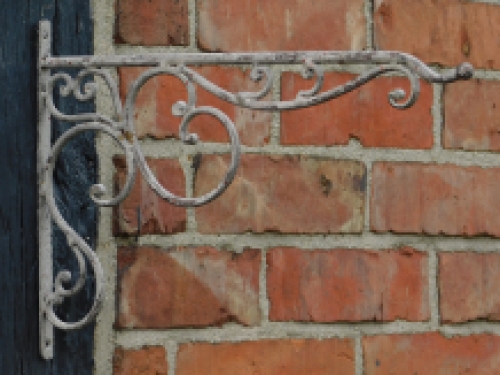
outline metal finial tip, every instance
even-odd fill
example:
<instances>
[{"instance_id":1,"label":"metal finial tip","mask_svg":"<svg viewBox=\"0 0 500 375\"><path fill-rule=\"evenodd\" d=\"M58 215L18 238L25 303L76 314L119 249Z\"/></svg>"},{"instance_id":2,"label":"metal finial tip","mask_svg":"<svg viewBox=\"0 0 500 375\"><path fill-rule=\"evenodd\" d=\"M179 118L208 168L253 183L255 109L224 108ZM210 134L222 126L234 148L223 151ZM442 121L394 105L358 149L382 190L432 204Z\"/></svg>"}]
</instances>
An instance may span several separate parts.
<instances>
[{"instance_id":1,"label":"metal finial tip","mask_svg":"<svg viewBox=\"0 0 500 375\"><path fill-rule=\"evenodd\" d=\"M457 74L458 78L465 79L469 79L473 77L474 71L473 65L467 62L465 62L460 64L457 68Z\"/></svg>"}]
</instances>

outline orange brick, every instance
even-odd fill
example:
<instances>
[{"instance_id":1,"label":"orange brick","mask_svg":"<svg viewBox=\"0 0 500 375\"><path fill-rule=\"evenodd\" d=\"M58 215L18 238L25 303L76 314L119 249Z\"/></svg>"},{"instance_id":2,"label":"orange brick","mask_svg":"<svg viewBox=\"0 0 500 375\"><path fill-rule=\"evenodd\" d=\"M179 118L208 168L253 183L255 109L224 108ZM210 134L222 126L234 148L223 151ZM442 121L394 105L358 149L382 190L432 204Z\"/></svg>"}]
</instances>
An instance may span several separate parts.
<instances>
[{"instance_id":1,"label":"orange brick","mask_svg":"<svg viewBox=\"0 0 500 375\"><path fill-rule=\"evenodd\" d=\"M188 0L151 0L147 1L139 0L118 0L116 6L116 33L115 38L118 43L125 43L135 45L159 45L163 46L180 45L189 45L189 37Z\"/></svg>"},{"instance_id":2,"label":"orange brick","mask_svg":"<svg viewBox=\"0 0 500 375\"><path fill-rule=\"evenodd\" d=\"M232 321L247 325L257 325L260 321L260 311L258 299L259 289L260 251L246 248L240 255L207 247L176 248L163 250L158 248L142 247L140 248L120 248L118 254L118 303L117 324L118 328L148 328L198 327L223 324Z\"/></svg>"},{"instance_id":3,"label":"orange brick","mask_svg":"<svg viewBox=\"0 0 500 375\"><path fill-rule=\"evenodd\" d=\"M267 258L268 295L270 302L269 318L273 321L299 321L323 323L341 321L391 321L398 320L421 321L430 319L429 305L427 256L408 247L398 251L375 251L344 249L328 250L302 250L294 248L276 248L269 251Z\"/></svg>"},{"instance_id":4,"label":"orange brick","mask_svg":"<svg viewBox=\"0 0 500 375\"><path fill-rule=\"evenodd\" d=\"M200 47L205 50L217 52L222 51L262 51L285 50L360 50L366 47L366 25L363 0L317 0L306 4L301 0L204 0L198 2L198 38Z\"/></svg>"},{"instance_id":5,"label":"orange brick","mask_svg":"<svg viewBox=\"0 0 500 375\"><path fill-rule=\"evenodd\" d=\"M431 85L421 82L421 91L419 99L410 109L402 110L393 108L388 101L388 94L395 89L402 88L409 93L409 85L407 79L394 77L388 78L384 77L375 80L348 94L317 106L299 110L287 111L282 113L281 142L287 145L346 145L351 138L358 139L362 145L369 147L432 148L433 141L431 108L433 95ZM293 100L299 91L310 88L313 84L311 80L307 80L295 73L284 73L282 79L282 97L286 100ZM328 90L352 80L356 76L346 73L325 73L324 90Z\"/></svg>"},{"instance_id":6,"label":"orange brick","mask_svg":"<svg viewBox=\"0 0 500 375\"><path fill-rule=\"evenodd\" d=\"M138 210L140 210L140 234L168 234L181 232L185 230L187 217L185 208L172 205L156 194L144 180L138 171L134 185L129 195L114 210L114 235L137 235L139 230L138 219ZM178 196L185 196L185 177L182 169L177 160L167 159L147 159L147 163L161 185ZM125 159L118 157L113 159L116 168L115 181L115 191L124 185L126 173Z\"/></svg>"},{"instance_id":7,"label":"orange brick","mask_svg":"<svg viewBox=\"0 0 500 375\"><path fill-rule=\"evenodd\" d=\"M177 359L177 375L252 375L256 374L263 375L274 375L278 374L297 375L309 374L314 375L355 375L353 341L346 339L310 340L299 339L292 340L267 340L251 342L214 344L202 343L196 343L184 344L180 346Z\"/></svg>"},{"instance_id":8,"label":"orange brick","mask_svg":"<svg viewBox=\"0 0 500 375\"><path fill-rule=\"evenodd\" d=\"M489 4L458 0L375 0L375 39L377 48L387 50L399 50L413 54L429 63L439 63L445 65L456 65L463 61L468 61L478 68L496 69L500 68L500 44L497 39L500 34L500 6L496 4Z\"/></svg>"},{"instance_id":9,"label":"orange brick","mask_svg":"<svg viewBox=\"0 0 500 375\"><path fill-rule=\"evenodd\" d=\"M361 232L363 225L366 180L366 170L361 162L322 159L311 157L285 156L243 155L237 176L223 196L208 205L196 209L196 219L199 231L203 233L242 233L248 231L259 233L265 232L302 233L346 233ZM195 179L195 194L199 196L214 188L222 180L229 163L228 156L209 155L202 157Z\"/></svg>"},{"instance_id":10,"label":"orange brick","mask_svg":"<svg viewBox=\"0 0 500 375\"><path fill-rule=\"evenodd\" d=\"M444 97L445 118L444 134L443 139L444 147L454 149L496 151L500 151L500 82L496 81L476 80L457 83L446 85Z\"/></svg>"},{"instance_id":11,"label":"orange brick","mask_svg":"<svg viewBox=\"0 0 500 375\"><path fill-rule=\"evenodd\" d=\"M468 252L466 253L443 253L439 255L439 296L441 320L446 323L457 323L475 320L483 320L496 321L500 320L500 297L498 291L498 286L500 282L500 253L487 253L483 254Z\"/></svg>"},{"instance_id":12,"label":"orange brick","mask_svg":"<svg viewBox=\"0 0 500 375\"><path fill-rule=\"evenodd\" d=\"M116 348L113 359L113 375L143 375L147 374L164 375L168 375L168 367L166 359L166 350L162 347L146 347L136 350L129 350L121 348Z\"/></svg>"},{"instance_id":13,"label":"orange brick","mask_svg":"<svg viewBox=\"0 0 500 375\"><path fill-rule=\"evenodd\" d=\"M490 375L500 373L500 364L498 360L500 353L500 337L491 335L475 335L462 337L456 336L448 339L437 333L427 333L418 335L396 335L368 337L363 339L364 359L366 375L395 375L422 374L456 375L460 374L475 375Z\"/></svg>"},{"instance_id":14,"label":"orange brick","mask_svg":"<svg viewBox=\"0 0 500 375\"><path fill-rule=\"evenodd\" d=\"M374 164L373 170L370 218L371 229L378 232L417 233L473 236L478 235L500 236L500 218L498 214L500 202L497 198L497 187L500 183L500 168L461 167L447 164L443 165L408 163L394 163L384 162Z\"/></svg>"}]
</instances>

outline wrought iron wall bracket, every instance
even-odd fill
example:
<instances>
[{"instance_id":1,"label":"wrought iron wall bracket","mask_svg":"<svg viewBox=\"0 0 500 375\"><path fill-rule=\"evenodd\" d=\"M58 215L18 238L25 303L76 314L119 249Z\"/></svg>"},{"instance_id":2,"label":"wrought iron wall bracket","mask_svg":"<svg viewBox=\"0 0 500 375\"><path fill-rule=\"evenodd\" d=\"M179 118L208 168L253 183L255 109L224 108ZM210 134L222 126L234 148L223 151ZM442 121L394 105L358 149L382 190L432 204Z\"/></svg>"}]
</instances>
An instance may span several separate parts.
<instances>
[{"instance_id":1,"label":"wrought iron wall bracket","mask_svg":"<svg viewBox=\"0 0 500 375\"><path fill-rule=\"evenodd\" d=\"M309 107L337 98L384 74L395 72L407 77L411 86L409 94L398 88L390 92L388 99L392 106L401 110L414 104L420 92L419 78L430 82L445 83L472 78L473 67L467 62L440 74L413 56L404 53L389 51L352 52L348 51L241 53L176 53L123 56L81 56L51 57L51 26L49 21L41 21L39 27L39 55L38 78L39 114L38 129L38 171L39 203L38 207L40 302L40 342L41 354L46 360L53 357L53 327L66 330L79 329L94 319L101 306L104 290L104 274L98 258L93 250L63 218L54 199L53 176L55 164L64 145L78 134L89 131L105 133L116 141L122 148L126 157L127 175L123 189L114 196L106 198L107 192L103 185L97 184L90 188L90 196L98 206L115 206L128 195L135 177L136 165L152 189L165 200L177 206L192 207L204 205L223 193L235 176L240 157L240 144L238 134L231 119L216 107L197 106L196 88L201 87L219 98L236 106L258 110L278 111ZM187 131L191 120L201 114L208 114L219 120L226 129L231 143L231 162L224 178L214 190L202 196L194 198L178 197L163 187L157 180L150 169L141 150L134 128L134 105L139 90L150 79L159 75L169 75L177 78L187 87L188 102L179 101L172 108L172 113L180 118L180 139L187 144L198 143L198 136ZM220 65L240 64L253 66L248 79L262 83L259 92L229 92L203 77L191 66ZM114 111L113 116L97 113L66 114L56 108L53 89L58 88L62 96L72 96L81 102L94 100L97 93L96 83L88 81L89 77L100 77L108 89L113 101ZM268 100L267 95L271 90L275 79L271 66L276 64L302 64L304 77L311 80L311 89L298 92L293 100ZM56 315L54 308L66 298L79 292L85 283L87 263L92 267L95 278L95 294L92 307L80 321L66 323ZM62 271L54 276L51 236L52 222L61 229L78 263L79 273L73 283L70 271ZM325 90L322 65L327 64L369 64L370 68L346 84ZM121 66L150 66L132 85L123 104L119 97L117 85L108 69ZM51 120L62 120L76 123L51 145ZM65 72L64 68L78 68L79 72L74 77Z\"/></svg>"}]
</instances>

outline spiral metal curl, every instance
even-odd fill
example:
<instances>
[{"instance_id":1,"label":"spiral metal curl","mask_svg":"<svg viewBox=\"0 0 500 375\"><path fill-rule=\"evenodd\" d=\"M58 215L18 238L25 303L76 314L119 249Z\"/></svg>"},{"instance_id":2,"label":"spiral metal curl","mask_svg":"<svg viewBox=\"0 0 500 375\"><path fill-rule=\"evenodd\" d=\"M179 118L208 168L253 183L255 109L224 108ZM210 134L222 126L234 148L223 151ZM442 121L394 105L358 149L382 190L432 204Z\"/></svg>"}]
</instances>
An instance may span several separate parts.
<instances>
[{"instance_id":1,"label":"spiral metal curl","mask_svg":"<svg viewBox=\"0 0 500 375\"><path fill-rule=\"evenodd\" d=\"M311 79L316 77L316 81L314 86L309 90L298 91L297 98L303 98L312 97L318 93L322 89L324 81L324 72L322 68L314 63L312 60L306 60L303 66L302 77L305 79Z\"/></svg>"},{"instance_id":2,"label":"spiral metal curl","mask_svg":"<svg viewBox=\"0 0 500 375\"><path fill-rule=\"evenodd\" d=\"M94 195L90 194L98 205L117 204L127 196L130 190L134 176L134 165L133 154L130 144L123 140L120 132L102 123L91 122L76 125L59 137L51 149L44 173L43 181L45 188L44 198L54 223L58 226L65 235L69 246L77 260L78 266L78 278L72 287L66 289L65 284L70 284L72 277L70 272L66 270L59 272L55 278L53 294L47 300L47 318L57 327L68 330L80 328L91 321L100 310L104 291L104 275L99 259L95 253L90 247L70 226L65 220L58 209L54 196L53 177L56 162L64 146L73 138L81 133L89 131L100 131L112 137L124 150L127 156L127 168L129 172L127 182L121 192L116 196L107 200L100 200L94 196L96 190L103 191L95 185L90 189ZM96 290L93 305L84 317L75 322L64 322L55 314L54 307L59 304L66 298L79 292L85 283L86 273L85 258L87 258L93 270L95 276Z\"/></svg>"}]
</instances>

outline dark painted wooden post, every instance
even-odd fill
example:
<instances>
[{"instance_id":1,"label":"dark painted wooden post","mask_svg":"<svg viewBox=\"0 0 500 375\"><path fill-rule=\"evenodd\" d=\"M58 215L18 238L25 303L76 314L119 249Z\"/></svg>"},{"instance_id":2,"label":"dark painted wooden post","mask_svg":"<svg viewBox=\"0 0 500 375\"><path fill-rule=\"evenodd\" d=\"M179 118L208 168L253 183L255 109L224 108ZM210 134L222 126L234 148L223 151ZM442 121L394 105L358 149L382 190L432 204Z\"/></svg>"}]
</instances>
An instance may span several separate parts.
<instances>
[{"instance_id":1,"label":"dark painted wooden post","mask_svg":"<svg viewBox=\"0 0 500 375\"><path fill-rule=\"evenodd\" d=\"M8 375L35 374L91 374L93 370L93 326L74 332L56 332L54 361L46 361L40 358L38 332L38 271L36 170L37 82L36 69L37 47L37 27L40 19L48 19L53 22L54 40L53 54L92 54L92 28L89 0L3 0L0 5L0 86L0 327L0 373ZM92 134L71 143L64 152L63 162L59 163L56 178L58 202L65 217L80 234L94 246L96 226L96 211L87 197L86 190L96 178L96 158ZM59 313L68 319L79 316L91 304L92 283L80 297L62 306ZM55 263L56 270L74 264L62 237L56 233L54 241L56 246ZM88 110L92 104L78 104L66 99L60 101L60 107L75 110ZM69 124L55 124L54 137L61 132Z\"/></svg>"}]
</instances>

